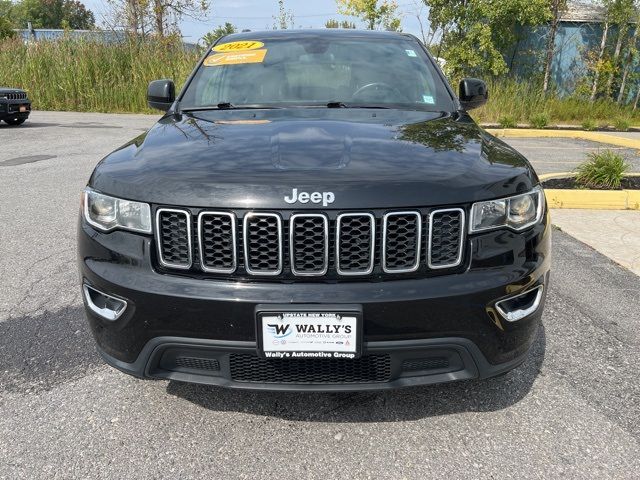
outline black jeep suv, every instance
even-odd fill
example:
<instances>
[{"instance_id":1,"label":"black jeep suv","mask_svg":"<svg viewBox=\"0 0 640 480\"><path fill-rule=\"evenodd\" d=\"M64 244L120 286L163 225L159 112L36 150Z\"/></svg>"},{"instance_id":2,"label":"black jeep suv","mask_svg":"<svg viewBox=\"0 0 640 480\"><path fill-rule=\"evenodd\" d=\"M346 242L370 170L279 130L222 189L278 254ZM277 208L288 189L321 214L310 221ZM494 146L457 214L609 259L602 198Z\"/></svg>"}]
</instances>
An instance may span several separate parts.
<instances>
[{"instance_id":1,"label":"black jeep suv","mask_svg":"<svg viewBox=\"0 0 640 480\"><path fill-rule=\"evenodd\" d=\"M31 109L31 103L27 96L27 94L24 90L7 88L0 87L0 119L10 125L20 125L25 122L29 116Z\"/></svg>"},{"instance_id":2,"label":"black jeep suv","mask_svg":"<svg viewBox=\"0 0 640 480\"><path fill-rule=\"evenodd\" d=\"M550 219L538 178L526 158L478 127L466 111L487 101L486 85L477 79L463 79L458 99L429 53L414 36L387 32L312 30L236 34L222 38L207 52L177 97L171 80L151 82L148 93L149 104L167 112L152 129L101 160L84 191L77 248L87 317L102 356L111 365L132 375L255 389L320 390L380 389L494 376L518 366L525 358L540 324L550 267Z\"/></svg>"}]
</instances>

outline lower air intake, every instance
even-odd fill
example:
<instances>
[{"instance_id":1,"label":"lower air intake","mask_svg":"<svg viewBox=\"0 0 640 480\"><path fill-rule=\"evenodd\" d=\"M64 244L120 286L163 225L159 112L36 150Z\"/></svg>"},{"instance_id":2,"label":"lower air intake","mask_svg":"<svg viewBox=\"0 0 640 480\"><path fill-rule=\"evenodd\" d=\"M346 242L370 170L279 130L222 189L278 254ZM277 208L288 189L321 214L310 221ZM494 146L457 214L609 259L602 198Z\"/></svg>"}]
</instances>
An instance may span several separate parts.
<instances>
[{"instance_id":1,"label":"lower air intake","mask_svg":"<svg viewBox=\"0 0 640 480\"><path fill-rule=\"evenodd\" d=\"M230 360L231 376L234 381L241 382L268 383L314 384L369 383L389 382L391 374L391 360L389 355L370 355L355 359L267 359L248 354L230 354Z\"/></svg>"}]
</instances>

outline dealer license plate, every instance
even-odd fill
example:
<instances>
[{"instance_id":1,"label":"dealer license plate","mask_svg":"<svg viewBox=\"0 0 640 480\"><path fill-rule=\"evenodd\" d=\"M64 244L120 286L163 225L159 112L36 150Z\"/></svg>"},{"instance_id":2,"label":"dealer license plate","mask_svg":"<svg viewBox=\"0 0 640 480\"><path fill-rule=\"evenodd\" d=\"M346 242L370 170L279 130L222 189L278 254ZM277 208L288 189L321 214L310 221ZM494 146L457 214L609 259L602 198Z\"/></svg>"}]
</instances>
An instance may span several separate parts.
<instances>
[{"instance_id":1,"label":"dealer license plate","mask_svg":"<svg viewBox=\"0 0 640 480\"><path fill-rule=\"evenodd\" d=\"M264 312L258 313L258 320L260 354L268 358L356 358L360 352L359 338L360 314L355 313L301 312Z\"/></svg>"}]
</instances>

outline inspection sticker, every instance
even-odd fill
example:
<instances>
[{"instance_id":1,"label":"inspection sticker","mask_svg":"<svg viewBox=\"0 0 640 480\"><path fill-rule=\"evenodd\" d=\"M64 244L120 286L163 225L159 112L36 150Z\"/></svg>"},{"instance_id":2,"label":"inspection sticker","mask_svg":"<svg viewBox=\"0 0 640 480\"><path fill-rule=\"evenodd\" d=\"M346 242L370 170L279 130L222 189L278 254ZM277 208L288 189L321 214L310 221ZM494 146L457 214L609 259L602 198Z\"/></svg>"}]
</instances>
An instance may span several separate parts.
<instances>
[{"instance_id":1,"label":"inspection sticker","mask_svg":"<svg viewBox=\"0 0 640 480\"><path fill-rule=\"evenodd\" d=\"M417 57L416 51L408 49L404 51L406 52L406 54L410 57Z\"/></svg>"},{"instance_id":2,"label":"inspection sticker","mask_svg":"<svg viewBox=\"0 0 640 480\"><path fill-rule=\"evenodd\" d=\"M267 49L260 49L262 50L257 50L241 52L230 52L211 55L204 60L204 65L208 67L216 66L231 65L255 63L262 63L267 53Z\"/></svg>"},{"instance_id":3,"label":"inspection sticker","mask_svg":"<svg viewBox=\"0 0 640 480\"><path fill-rule=\"evenodd\" d=\"M220 52L235 52L240 51L255 50L264 47L264 43L259 41L236 41L238 42L233 42L217 45L213 47L213 51Z\"/></svg>"}]
</instances>

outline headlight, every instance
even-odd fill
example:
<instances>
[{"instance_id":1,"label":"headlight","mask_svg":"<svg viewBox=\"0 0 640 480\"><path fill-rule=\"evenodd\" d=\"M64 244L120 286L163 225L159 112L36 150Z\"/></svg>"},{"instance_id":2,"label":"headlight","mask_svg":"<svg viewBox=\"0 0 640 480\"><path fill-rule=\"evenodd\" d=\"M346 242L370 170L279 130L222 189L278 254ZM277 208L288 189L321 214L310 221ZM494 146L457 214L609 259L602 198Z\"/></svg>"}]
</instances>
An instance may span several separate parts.
<instances>
[{"instance_id":1,"label":"headlight","mask_svg":"<svg viewBox=\"0 0 640 480\"><path fill-rule=\"evenodd\" d=\"M109 231L118 228L136 232L151 233L151 219L150 206L144 203L120 199L99 193L87 188L84 192L84 203L83 210L86 221L91 225L102 231Z\"/></svg>"},{"instance_id":2,"label":"headlight","mask_svg":"<svg viewBox=\"0 0 640 480\"><path fill-rule=\"evenodd\" d=\"M472 207L470 231L472 233L491 229L507 227L518 231L529 227L539 222L542 218L544 202L543 192L542 187L538 186L527 193L501 199L474 203Z\"/></svg>"}]
</instances>

